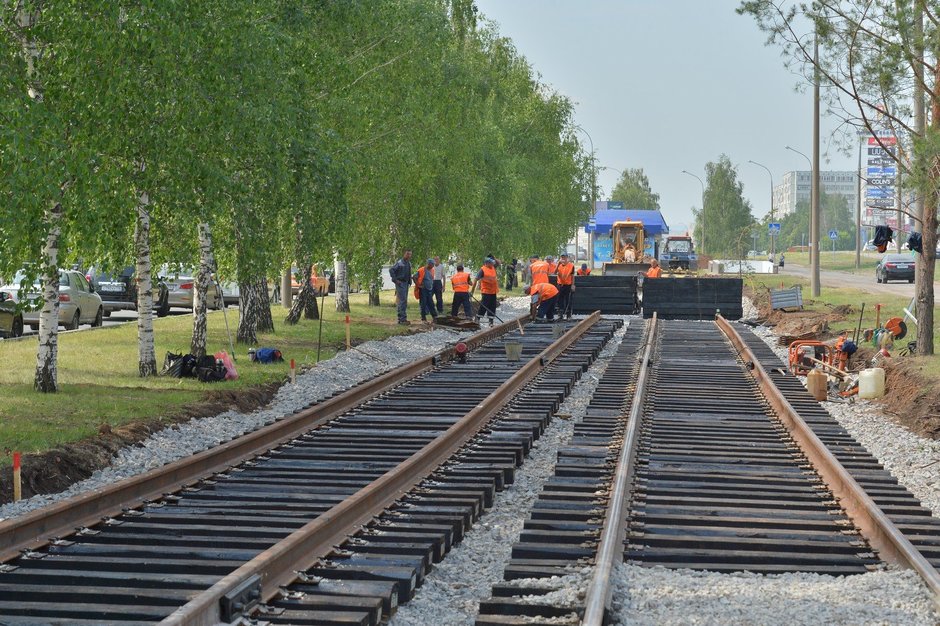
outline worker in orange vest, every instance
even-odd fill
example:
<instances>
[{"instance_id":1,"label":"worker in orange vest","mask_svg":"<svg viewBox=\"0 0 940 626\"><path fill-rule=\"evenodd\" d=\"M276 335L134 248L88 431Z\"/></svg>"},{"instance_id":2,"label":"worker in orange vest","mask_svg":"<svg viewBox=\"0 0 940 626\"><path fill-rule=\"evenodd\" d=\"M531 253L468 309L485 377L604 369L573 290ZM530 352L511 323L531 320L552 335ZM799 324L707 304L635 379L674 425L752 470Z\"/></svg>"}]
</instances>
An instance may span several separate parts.
<instances>
[{"instance_id":1,"label":"worker in orange vest","mask_svg":"<svg viewBox=\"0 0 940 626\"><path fill-rule=\"evenodd\" d=\"M586 263L582 263L581 267L577 271L577 275L580 276L585 276L590 275L591 271L588 267Z\"/></svg>"},{"instance_id":2,"label":"worker in orange vest","mask_svg":"<svg viewBox=\"0 0 940 626\"><path fill-rule=\"evenodd\" d=\"M571 299L572 293L575 289L574 280L574 265L568 261L568 254L562 254L556 267L557 283L557 287L559 292L558 301L559 317L571 318Z\"/></svg>"},{"instance_id":3,"label":"worker in orange vest","mask_svg":"<svg viewBox=\"0 0 940 626\"><path fill-rule=\"evenodd\" d=\"M463 308L466 319L473 318L470 294L471 276L469 272L464 271L464 265L457 265L457 272L452 276L451 281L454 294L451 309L451 315L455 317L458 315L459 307Z\"/></svg>"},{"instance_id":4,"label":"worker in orange vest","mask_svg":"<svg viewBox=\"0 0 940 626\"><path fill-rule=\"evenodd\" d=\"M538 255L532 255L529 270L531 277L531 283L532 285L549 282L549 267L547 262L539 260Z\"/></svg>"},{"instance_id":5,"label":"worker in orange vest","mask_svg":"<svg viewBox=\"0 0 940 626\"><path fill-rule=\"evenodd\" d=\"M489 325L492 326L498 304L496 297L498 293L498 277L496 269L496 261L494 257L489 256L484 259L484 264L478 272L470 290L471 295L475 292L478 285L480 286L481 296L480 304L477 311L476 319L479 323L481 317L485 314L489 320Z\"/></svg>"},{"instance_id":6,"label":"worker in orange vest","mask_svg":"<svg viewBox=\"0 0 940 626\"><path fill-rule=\"evenodd\" d=\"M422 267L414 274L413 279L415 285L414 292L415 298L419 300L421 317L423 322L428 322L427 316L430 315L432 323L436 313L433 301L433 277L434 259L428 259L425 266Z\"/></svg>"},{"instance_id":7,"label":"worker in orange vest","mask_svg":"<svg viewBox=\"0 0 940 626\"><path fill-rule=\"evenodd\" d=\"M645 278L660 278L662 275L662 270L660 266L658 261L654 258L651 262L651 266L645 274Z\"/></svg>"},{"instance_id":8,"label":"worker in orange vest","mask_svg":"<svg viewBox=\"0 0 940 626\"><path fill-rule=\"evenodd\" d=\"M548 271L549 275L556 274L557 264L555 261L553 256L547 256L545 260L548 265Z\"/></svg>"},{"instance_id":9,"label":"worker in orange vest","mask_svg":"<svg viewBox=\"0 0 940 626\"><path fill-rule=\"evenodd\" d=\"M525 287L524 291L526 295L531 295L532 304L538 306L536 317L536 321L553 321L559 292L558 288L548 283L540 283Z\"/></svg>"}]
</instances>

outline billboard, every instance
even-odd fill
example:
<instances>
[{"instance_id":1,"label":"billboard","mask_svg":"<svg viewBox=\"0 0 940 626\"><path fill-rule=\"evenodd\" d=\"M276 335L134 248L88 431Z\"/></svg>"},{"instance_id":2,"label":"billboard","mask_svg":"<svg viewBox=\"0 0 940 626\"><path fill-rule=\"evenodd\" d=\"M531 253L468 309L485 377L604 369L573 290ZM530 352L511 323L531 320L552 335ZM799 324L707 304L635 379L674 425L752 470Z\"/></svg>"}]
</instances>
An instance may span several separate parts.
<instances>
[{"instance_id":1,"label":"billboard","mask_svg":"<svg viewBox=\"0 0 940 626\"><path fill-rule=\"evenodd\" d=\"M890 129L877 130L875 135L863 136L862 145L865 154L864 177L865 184L864 199L866 219L869 224L884 224L888 222L888 210L895 207L897 172L898 168L893 156L896 152L898 139Z\"/></svg>"}]
</instances>

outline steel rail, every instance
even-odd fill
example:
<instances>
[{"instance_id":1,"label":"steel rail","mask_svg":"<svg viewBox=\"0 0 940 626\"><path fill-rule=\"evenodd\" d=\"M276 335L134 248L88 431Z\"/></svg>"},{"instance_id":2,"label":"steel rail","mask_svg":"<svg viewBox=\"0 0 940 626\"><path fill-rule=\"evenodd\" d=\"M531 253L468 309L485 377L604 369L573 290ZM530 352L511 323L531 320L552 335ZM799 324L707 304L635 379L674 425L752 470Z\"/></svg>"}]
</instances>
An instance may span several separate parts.
<instances>
[{"instance_id":1,"label":"steel rail","mask_svg":"<svg viewBox=\"0 0 940 626\"><path fill-rule=\"evenodd\" d=\"M580 322L531 360L473 409L435 439L395 468L389 471L219 581L209 589L197 595L160 623L166 625L207 626L221 621L221 599L255 580L260 582L260 601L268 601L278 593L280 588L296 579L298 571L325 557L347 537L366 524L439 467L468 441L500 410L509 403L514 395L530 382L562 352L574 343L601 318L598 311Z\"/></svg>"},{"instance_id":2,"label":"steel rail","mask_svg":"<svg viewBox=\"0 0 940 626\"><path fill-rule=\"evenodd\" d=\"M48 544L52 540L70 535L80 528L98 523L104 518L117 515L125 510L181 489L205 477L221 472L290 440L431 369L437 363L455 358L455 348L450 348L401 366L293 415L209 449L100 489L78 495L15 518L0 522L0 563L16 557L25 550L33 550ZM512 320L475 334L463 341L471 349L515 329L518 320ZM524 316L521 320L528 320L532 316Z\"/></svg>"},{"instance_id":3,"label":"steel rail","mask_svg":"<svg viewBox=\"0 0 940 626\"><path fill-rule=\"evenodd\" d=\"M914 570L919 574L933 594L935 604L940 605L940 574L873 500L825 445L784 396L750 348L730 323L719 315L716 319L716 324L729 339L741 357L749 366L762 392L782 422L857 528L883 560Z\"/></svg>"},{"instance_id":4,"label":"steel rail","mask_svg":"<svg viewBox=\"0 0 940 626\"><path fill-rule=\"evenodd\" d=\"M615 562L623 556L626 522L626 509L630 500L638 443L640 438L647 383L658 319L655 311L648 326L639 370L617 465L591 579L587 588L582 621L582 626L602 626L610 606L611 592L610 576Z\"/></svg>"}]
</instances>

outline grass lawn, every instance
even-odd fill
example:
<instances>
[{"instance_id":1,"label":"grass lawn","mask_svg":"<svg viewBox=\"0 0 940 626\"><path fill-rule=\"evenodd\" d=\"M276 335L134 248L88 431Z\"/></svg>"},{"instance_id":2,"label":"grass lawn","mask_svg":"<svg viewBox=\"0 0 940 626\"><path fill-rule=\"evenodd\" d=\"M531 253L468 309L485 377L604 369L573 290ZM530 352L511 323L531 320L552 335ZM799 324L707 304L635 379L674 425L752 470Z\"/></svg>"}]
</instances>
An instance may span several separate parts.
<instances>
[{"instance_id":1,"label":"grass lawn","mask_svg":"<svg viewBox=\"0 0 940 626\"><path fill-rule=\"evenodd\" d=\"M854 311L842 321L830 322L830 328L836 332L846 328L853 333L858 323L858 317L863 301L865 305L862 329L873 328L875 324L875 304L882 304L881 321L898 316L903 317L903 308L908 306L911 298L887 294L873 294L850 288L822 287L820 297L814 300L810 295L809 281L798 277L786 275L753 275L746 277L746 284L756 291L761 291L767 288L791 287L795 285L801 285L803 289L804 309L814 311L828 312L834 307L841 305L851 305ZM915 360L925 376L940 380L940 354L926 357L907 357ZM916 338L916 327L907 319L908 325L908 335L896 345L896 349ZM934 337L935 347L940 347L940 328L935 324ZM851 254L854 264L854 253L846 253Z\"/></svg>"},{"instance_id":2,"label":"grass lawn","mask_svg":"<svg viewBox=\"0 0 940 626\"><path fill-rule=\"evenodd\" d=\"M273 309L276 332L259 335L260 345L276 347L284 353L285 363L265 365L250 362L247 357L248 346L236 345L239 380L208 385L195 380L158 377L142 379L137 376L136 324L132 323L89 331L60 335L58 360L60 393L43 395L32 390L36 356L36 340L0 341L0 398L0 466L10 464L10 451L36 452L93 435L103 423L114 427L131 422L158 419L168 420L182 412L185 406L205 399L208 392L220 390L243 390L287 378L291 357L301 367L316 363L318 322L303 320L293 328L283 323L287 310L276 304ZM408 332L407 327L397 325L393 292L382 292L380 307L367 307L367 293L350 295L353 342L375 339ZM192 323L192 316L179 314L154 321L158 367L167 351L188 353ZM345 346L343 315L336 313L333 298L328 296L325 302L326 315L323 322L321 360L329 359ZM229 350L223 312L209 313L208 351ZM227 309L228 324L234 334L238 322L238 310ZM409 319L418 319L417 302L409 298Z\"/></svg>"}]
</instances>

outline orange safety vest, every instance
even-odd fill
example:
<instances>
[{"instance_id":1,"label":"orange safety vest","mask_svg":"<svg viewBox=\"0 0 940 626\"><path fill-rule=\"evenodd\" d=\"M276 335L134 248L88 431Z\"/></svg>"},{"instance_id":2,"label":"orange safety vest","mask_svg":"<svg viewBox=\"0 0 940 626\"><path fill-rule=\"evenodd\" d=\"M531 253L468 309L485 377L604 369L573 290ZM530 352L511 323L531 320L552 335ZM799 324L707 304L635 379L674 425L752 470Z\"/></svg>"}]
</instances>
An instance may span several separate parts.
<instances>
[{"instance_id":1,"label":"orange safety vest","mask_svg":"<svg viewBox=\"0 0 940 626\"><path fill-rule=\"evenodd\" d=\"M549 262L547 263L548 267L548 273L551 274L556 274L557 264L553 262Z\"/></svg>"},{"instance_id":2,"label":"orange safety vest","mask_svg":"<svg viewBox=\"0 0 940 626\"><path fill-rule=\"evenodd\" d=\"M546 300L550 299L558 295L559 291L555 286L549 283L539 283L541 284L531 285L530 295L538 295L540 302Z\"/></svg>"},{"instance_id":3,"label":"orange safety vest","mask_svg":"<svg viewBox=\"0 0 940 626\"><path fill-rule=\"evenodd\" d=\"M485 265L480 268L483 275L480 280L481 292L483 294L492 294L494 295L498 293L498 279L495 267L490 267Z\"/></svg>"},{"instance_id":4,"label":"orange safety vest","mask_svg":"<svg viewBox=\"0 0 940 626\"><path fill-rule=\"evenodd\" d=\"M573 285L573 272L574 268L573 264L566 262L559 263L556 269L557 277L557 281L559 285Z\"/></svg>"},{"instance_id":5,"label":"orange safety vest","mask_svg":"<svg viewBox=\"0 0 940 626\"><path fill-rule=\"evenodd\" d=\"M548 283L549 265L543 261L535 261L530 266L530 271L532 278L532 285L543 283Z\"/></svg>"},{"instance_id":6,"label":"orange safety vest","mask_svg":"<svg viewBox=\"0 0 940 626\"><path fill-rule=\"evenodd\" d=\"M646 272L645 276L648 278L657 278L661 277L662 273L662 267L652 267Z\"/></svg>"},{"instance_id":7,"label":"orange safety vest","mask_svg":"<svg viewBox=\"0 0 940 626\"><path fill-rule=\"evenodd\" d=\"M420 301L420 292L426 270L426 266L422 266L417 273L417 282L413 290L413 294L415 298Z\"/></svg>"},{"instance_id":8,"label":"orange safety vest","mask_svg":"<svg viewBox=\"0 0 940 626\"><path fill-rule=\"evenodd\" d=\"M468 272L459 272L452 276L451 281L454 293L468 293L470 289L470 283L471 277Z\"/></svg>"},{"instance_id":9,"label":"orange safety vest","mask_svg":"<svg viewBox=\"0 0 940 626\"><path fill-rule=\"evenodd\" d=\"M580 268L576 271L577 275L582 276L590 275L591 271L590 268L580 269Z\"/></svg>"}]
</instances>

